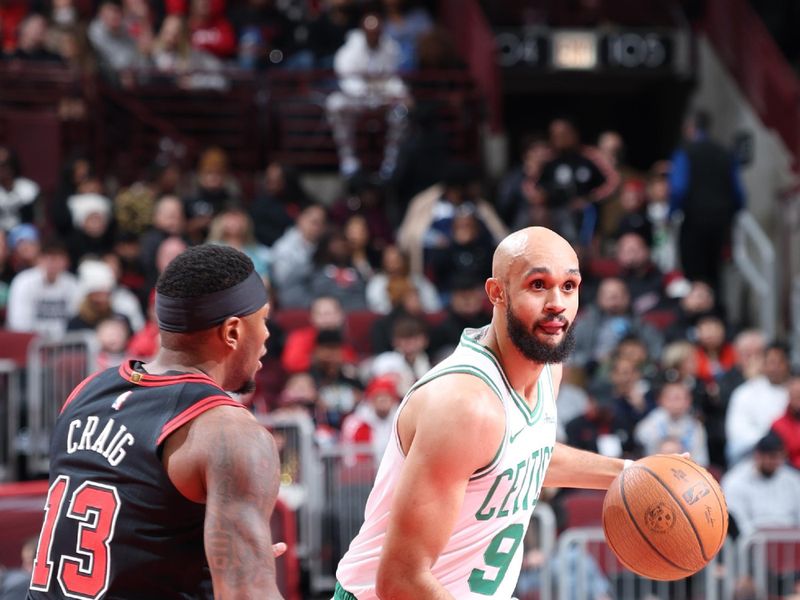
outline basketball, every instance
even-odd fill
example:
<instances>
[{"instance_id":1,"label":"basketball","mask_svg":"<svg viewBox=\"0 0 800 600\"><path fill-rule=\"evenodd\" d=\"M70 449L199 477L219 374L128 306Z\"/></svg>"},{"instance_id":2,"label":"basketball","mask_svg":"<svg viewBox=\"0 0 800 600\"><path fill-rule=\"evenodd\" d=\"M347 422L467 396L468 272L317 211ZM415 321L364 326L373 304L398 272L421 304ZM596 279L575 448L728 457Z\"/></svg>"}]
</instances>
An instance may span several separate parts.
<instances>
[{"instance_id":1,"label":"basketball","mask_svg":"<svg viewBox=\"0 0 800 600\"><path fill-rule=\"evenodd\" d=\"M621 472L612 483L604 499L602 521L607 543L623 565L635 573L651 579L668 581L685 578L701 570L717 553L725 541L728 525L728 515L724 496L718 484L710 473L690 460L676 455L654 455L640 459Z\"/></svg>"}]
</instances>

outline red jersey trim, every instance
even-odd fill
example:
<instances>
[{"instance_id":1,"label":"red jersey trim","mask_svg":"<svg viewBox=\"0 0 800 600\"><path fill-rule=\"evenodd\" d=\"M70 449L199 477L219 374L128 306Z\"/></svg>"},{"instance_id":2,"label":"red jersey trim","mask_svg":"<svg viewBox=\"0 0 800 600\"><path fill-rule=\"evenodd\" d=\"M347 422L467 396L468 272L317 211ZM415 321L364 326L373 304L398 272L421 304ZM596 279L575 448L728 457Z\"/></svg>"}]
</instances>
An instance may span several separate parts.
<instances>
[{"instance_id":1,"label":"red jersey trim","mask_svg":"<svg viewBox=\"0 0 800 600\"><path fill-rule=\"evenodd\" d=\"M180 375L158 375L143 373L132 369L131 366L132 361L125 361L120 366L119 373L122 378L137 385L148 387L157 387L179 383L196 383L209 384L221 390L223 389L212 379L206 375L199 373L188 373Z\"/></svg>"},{"instance_id":2,"label":"red jersey trim","mask_svg":"<svg viewBox=\"0 0 800 600\"><path fill-rule=\"evenodd\" d=\"M188 408L174 417L164 425L157 440L157 445L160 445L164 440L167 437L177 429L195 418L201 414L213 408L220 406L233 406L241 408L245 408L242 404L234 400L228 396L212 396L204 399Z\"/></svg>"},{"instance_id":3,"label":"red jersey trim","mask_svg":"<svg viewBox=\"0 0 800 600\"><path fill-rule=\"evenodd\" d=\"M63 413L67 406L83 389L86 385L103 371L102 370L96 372L92 374L87 377L76 386L70 394L62 406L59 414Z\"/></svg>"}]
</instances>

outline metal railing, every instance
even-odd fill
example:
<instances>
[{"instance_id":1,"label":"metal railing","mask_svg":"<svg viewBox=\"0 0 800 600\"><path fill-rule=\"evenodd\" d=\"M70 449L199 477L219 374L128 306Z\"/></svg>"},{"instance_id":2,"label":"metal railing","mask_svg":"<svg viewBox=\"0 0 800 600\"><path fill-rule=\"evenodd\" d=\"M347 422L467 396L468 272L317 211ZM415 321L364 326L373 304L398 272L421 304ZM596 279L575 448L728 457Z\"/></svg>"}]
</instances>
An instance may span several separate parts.
<instances>
[{"instance_id":1,"label":"metal railing","mask_svg":"<svg viewBox=\"0 0 800 600\"><path fill-rule=\"evenodd\" d=\"M92 332L74 332L56 341L38 337L29 345L27 367L27 391L26 406L28 414L28 428L24 435L18 437L18 452L27 456L26 468L30 477L47 473L49 466L49 443L55 423L64 402L77 385L97 368L96 339Z\"/></svg>"},{"instance_id":2,"label":"metal railing","mask_svg":"<svg viewBox=\"0 0 800 600\"><path fill-rule=\"evenodd\" d=\"M17 475L18 466L17 461L17 438L19 431L19 425L21 401L21 376L20 369L14 361L6 359L0 359L0 431L3 435L0 439L0 481L15 480Z\"/></svg>"},{"instance_id":3,"label":"metal railing","mask_svg":"<svg viewBox=\"0 0 800 600\"><path fill-rule=\"evenodd\" d=\"M587 600L603 594L620 600L637 600L641 598L657 598L663 600L690 600L694 598L703 598L707 600L727 600L733 597L733 589L735 582L735 545L729 538L719 554L702 570L691 577L675 581L655 581L637 575L624 568L606 543L602 528L598 527L570 528L560 535L556 555L552 558L556 563L558 600Z\"/></svg>"},{"instance_id":4,"label":"metal railing","mask_svg":"<svg viewBox=\"0 0 800 600\"><path fill-rule=\"evenodd\" d=\"M555 513L549 504L540 501L534 509L529 527L524 539L523 550L523 563L515 594L521 600L536 598L540 600L551 600L556 597L555 580L553 570L553 563L550 559L554 554L556 548L557 530ZM534 560L527 559L532 555Z\"/></svg>"},{"instance_id":5,"label":"metal railing","mask_svg":"<svg viewBox=\"0 0 800 600\"><path fill-rule=\"evenodd\" d=\"M738 571L741 576L751 581L759 598L790 595L800 579L800 529L759 530L738 540Z\"/></svg>"},{"instance_id":6,"label":"metal railing","mask_svg":"<svg viewBox=\"0 0 800 600\"><path fill-rule=\"evenodd\" d=\"M733 230L733 258L736 266L750 290L758 300L758 325L768 339L774 339L777 332L778 292L776 260L774 245L752 214L746 211L739 211Z\"/></svg>"}]
</instances>

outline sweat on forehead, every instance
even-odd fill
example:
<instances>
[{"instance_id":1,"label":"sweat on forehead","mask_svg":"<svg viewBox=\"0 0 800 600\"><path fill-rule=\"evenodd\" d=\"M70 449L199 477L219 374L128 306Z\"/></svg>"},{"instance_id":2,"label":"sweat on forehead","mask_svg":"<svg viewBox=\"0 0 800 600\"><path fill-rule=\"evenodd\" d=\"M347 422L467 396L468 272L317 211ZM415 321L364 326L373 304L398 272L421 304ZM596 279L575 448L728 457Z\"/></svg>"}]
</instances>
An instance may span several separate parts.
<instances>
[{"instance_id":1,"label":"sweat on forehead","mask_svg":"<svg viewBox=\"0 0 800 600\"><path fill-rule=\"evenodd\" d=\"M532 267L539 267L555 271L578 269L578 260L574 250L566 240L552 230L542 227L528 227L511 234L501 241L494 253L492 267L492 276L496 278L505 278L513 271L515 266L526 271Z\"/></svg>"}]
</instances>

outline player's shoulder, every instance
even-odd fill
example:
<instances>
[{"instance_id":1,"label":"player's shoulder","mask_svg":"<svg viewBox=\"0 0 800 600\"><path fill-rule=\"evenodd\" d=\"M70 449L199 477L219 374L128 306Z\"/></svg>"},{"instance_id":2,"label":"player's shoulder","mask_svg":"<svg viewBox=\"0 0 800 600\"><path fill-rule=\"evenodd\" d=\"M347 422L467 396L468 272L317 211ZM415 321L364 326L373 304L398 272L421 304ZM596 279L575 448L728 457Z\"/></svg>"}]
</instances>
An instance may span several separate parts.
<instances>
[{"instance_id":1,"label":"player's shoulder","mask_svg":"<svg viewBox=\"0 0 800 600\"><path fill-rule=\"evenodd\" d=\"M481 423L492 422L504 423L505 411L499 390L492 382L484 378L467 373L447 373L428 382L413 391L409 398L409 405L415 405L418 413L427 420L434 419L450 422L457 421L465 425L471 422Z\"/></svg>"}]
</instances>

